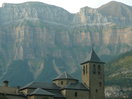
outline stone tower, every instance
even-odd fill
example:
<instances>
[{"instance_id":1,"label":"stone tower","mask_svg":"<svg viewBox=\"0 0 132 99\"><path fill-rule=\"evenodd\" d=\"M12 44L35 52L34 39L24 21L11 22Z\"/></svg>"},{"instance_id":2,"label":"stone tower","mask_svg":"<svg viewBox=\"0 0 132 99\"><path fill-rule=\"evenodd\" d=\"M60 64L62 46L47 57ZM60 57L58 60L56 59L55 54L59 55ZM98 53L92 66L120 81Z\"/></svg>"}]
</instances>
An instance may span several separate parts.
<instances>
[{"instance_id":1,"label":"stone tower","mask_svg":"<svg viewBox=\"0 0 132 99\"><path fill-rule=\"evenodd\" d=\"M81 63L82 67L82 80L85 85L90 89L90 94L89 99L105 99L104 90L104 61L103 63L92 48L91 56L90 54L90 59L88 61Z\"/></svg>"}]
</instances>

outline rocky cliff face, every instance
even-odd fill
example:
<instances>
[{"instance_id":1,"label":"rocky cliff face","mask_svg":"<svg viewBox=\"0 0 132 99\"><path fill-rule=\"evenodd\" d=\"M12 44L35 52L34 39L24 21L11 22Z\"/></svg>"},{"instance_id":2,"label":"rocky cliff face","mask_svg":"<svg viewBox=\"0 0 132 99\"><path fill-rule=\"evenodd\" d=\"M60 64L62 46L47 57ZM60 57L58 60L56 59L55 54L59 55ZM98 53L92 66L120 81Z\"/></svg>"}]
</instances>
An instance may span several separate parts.
<instances>
[{"instance_id":1,"label":"rocky cliff face","mask_svg":"<svg viewBox=\"0 0 132 99\"><path fill-rule=\"evenodd\" d=\"M46 76L51 78L48 79L50 80L58 74L64 71L78 75L82 74L81 73L79 64L85 60L86 60L89 53L92 47L94 47L97 53L106 61L117 55L132 49L132 38L131 40L132 32L132 28L131 24L132 22L130 18L132 13L132 7L122 4L120 4L122 9L118 9L122 12L124 8L128 10L128 12L124 20L118 20L123 18L120 16L117 17L112 14L108 15L106 10L107 4L104 8L102 7L98 9L92 9L87 7L81 8L79 13L72 14L61 8L54 6L38 2L27 2L22 4L4 4L0 9L0 64L1 70L0 68L1 73L0 80L5 80L3 79L12 80L13 78L12 84L21 84L21 85L33 80L47 80ZM17 72L14 71L21 71L21 75ZM23 82L22 76L26 81ZM113 6L111 3L107 5ZM24 66L21 64L27 64ZM27 77L26 75L31 75ZM24 78L26 76L27 78Z\"/></svg>"},{"instance_id":2,"label":"rocky cliff face","mask_svg":"<svg viewBox=\"0 0 132 99\"><path fill-rule=\"evenodd\" d=\"M46 22L48 22L54 24L68 24L72 19L72 14L71 14L65 10L61 8L51 5L43 4L45 3L35 2L26 2L28 3L18 4L9 4L7 3L3 4L3 5L0 12L1 12L1 21L5 22L3 23L12 22L19 22L17 23L23 22L24 19L36 21L34 20L40 20Z\"/></svg>"},{"instance_id":3,"label":"rocky cliff face","mask_svg":"<svg viewBox=\"0 0 132 99\"><path fill-rule=\"evenodd\" d=\"M109 3L100 7L99 9L98 7L98 11L102 14L107 17L108 21L112 21L110 22L115 23L119 25L124 26L132 25L132 18L131 20L132 14L132 7L130 6L125 5L119 2L117 2L113 1Z\"/></svg>"}]
</instances>

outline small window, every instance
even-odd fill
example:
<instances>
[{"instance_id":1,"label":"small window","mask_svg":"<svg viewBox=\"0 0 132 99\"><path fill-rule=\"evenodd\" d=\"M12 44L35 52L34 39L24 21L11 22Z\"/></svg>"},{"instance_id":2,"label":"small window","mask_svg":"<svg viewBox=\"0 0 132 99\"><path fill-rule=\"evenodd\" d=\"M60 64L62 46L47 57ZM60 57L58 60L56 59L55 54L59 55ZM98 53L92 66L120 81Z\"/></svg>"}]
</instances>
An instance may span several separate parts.
<instances>
[{"instance_id":1,"label":"small window","mask_svg":"<svg viewBox=\"0 0 132 99\"><path fill-rule=\"evenodd\" d=\"M85 74L85 66L83 66L83 74Z\"/></svg>"},{"instance_id":2,"label":"small window","mask_svg":"<svg viewBox=\"0 0 132 99\"><path fill-rule=\"evenodd\" d=\"M96 89L96 94L98 91L98 89Z\"/></svg>"},{"instance_id":3,"label":"small window","mask_svg":"<svg viewBox=\"0 0 132 99\"><path fill-rule=\"evenodd\" d=\"M98 74L101 74L101 67L102 66L98 65Z\"/></svg>"},{"instance_id":4,"label":"small window","mask_svg":"<svg viewBox=\"0 0 132 99\"><path fill-rule=\"evenodd\" d=\"M88 69L87 64L86 66L86 75L88 71Z\"/></svg>"},{"instance_id":5,"label":"small window","mask_svg":"<svg viewBox=\"0 0 132 99\"><path fill-rule=\"evenodd\" d=\"M75 92L75 97L77 97L77 92Z\"/></svg>"},{"instance_id":6,"label":"small window","mask_svg":"<svg viewBox=\"0 0 132 99\"><path fill-rule=\"evenodd\" d=\"M100 82L99 81L99 86L102 87L102 83Z\"/></svg>"},{"instance_id":7,"label":"small window","mask_svg":"<svg viewBox=\"0 0 132 99\"><path fill-rule=\"evenodd\" d=\"M98 70L101 70L101 66L99 64L98 66Z\"/></svg>"},{"instance_id":8,"label":"small window","mask_svg":"<svg viewBox=\"0 0 132 99\"><path fill-rule=\"evenodd\" d=\"M99 76L101 74L99 70L98 72Z\"/></svg>"},{"instance_id":9,"label":"small window","mask_svg":"<svg viewBox=\"0 0 132 99\"><path fill-rule=\"evenodd\" d=\"M43 99L48 99L48 97L44 97Z\"/></svg>"},{"instance_id":10,"label":"small window","mask_svg":"<svg viewBox=\"0 0 132 99\"><path fill-rule=\"evenodd\" d=\"M61 85L63 85L63 81L61 81Z\"/></svg>"},{"instance_id":11,"label":"small window","mask_svg":"<svg viewBox=\"0 0 132 99\"><path fill-rule=\"evenodd\" d=\"M93 68L93 74L96 74L96 65L94 63Z\"/></svg>"}]
</instances>

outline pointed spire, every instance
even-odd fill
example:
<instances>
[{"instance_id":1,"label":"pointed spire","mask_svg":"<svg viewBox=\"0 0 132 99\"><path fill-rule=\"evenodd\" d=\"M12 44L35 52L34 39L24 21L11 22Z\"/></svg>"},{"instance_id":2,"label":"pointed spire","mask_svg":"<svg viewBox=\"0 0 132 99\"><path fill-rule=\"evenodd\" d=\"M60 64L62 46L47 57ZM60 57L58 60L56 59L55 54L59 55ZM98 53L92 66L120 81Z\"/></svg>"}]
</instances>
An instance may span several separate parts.
<instances>
[{"instance_id":1,"label":"pointed spire","mask_svg":"<svg viewBox=\"0 0 132 99\"><path fill-rule=\"evenodd\" d=\"M100 58L98 56L95 52L93 48L92 47L91 57L89 61L97 62L101 62Z\"/></svg>"},{"instance_id":2,"label":"pointed spire","mask_svg":"<svg viewBox=\"0 0 132 99\"><path fill-rule=\"evenodd\" d=\"M91 53L89 59L89 60L83 63L81 63L81 65L89 62L102 63L104 64L104 62L102 62L96 53L92 47L92 49Z\"/></svg>"}]
</instances>

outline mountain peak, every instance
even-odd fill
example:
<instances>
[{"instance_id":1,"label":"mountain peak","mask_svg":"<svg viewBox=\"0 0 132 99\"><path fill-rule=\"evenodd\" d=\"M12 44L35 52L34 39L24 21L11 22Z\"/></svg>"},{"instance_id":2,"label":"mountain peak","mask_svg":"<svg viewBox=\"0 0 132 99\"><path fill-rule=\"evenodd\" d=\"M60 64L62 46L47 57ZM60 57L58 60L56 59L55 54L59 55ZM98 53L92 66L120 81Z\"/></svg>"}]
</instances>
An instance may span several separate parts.
<instances>
[{"instance_id":1,"label":"mountain peak","mask_svg":"<svg viewBox=\"0 0 132 99\"><path fill-rule=\"evenodd\" d=\"M103 5L100 7L99 8L99 9L108 7L112 8L110 7L114 8L116 7L117 8L123 6L131 7L123 3L115 1L111 1L109 2L108 3Z\"/></svg>"},{"instance_id":2,"label":"mountain peak","mask_svg":"<svg viewBox=\"0 0 132 99\"><path fill-rule=\"evenodd\" d=\"M111 1L107 3L112 4L118 3L117 4L121 3L122 2L115 1Z\"/></svg>"},{"instance_id":3,"label":"mountain peak","mask_svg":"<svg viewBox=\"0 0 132 99\"><path fill-rule=\"evenodd\" d=\"M102 5L102 6L98 8L98 11L107 16L119 17L123 17L127 15L130 15L131 17L132 13L132 7L127 5L120 2L114 1L112 1L104 5Z\"/></svg>"},{"instance_id":4,"label":"mountain peak","mask_svg":"<svg viewBox=\"0 0 132 99\"><path fill-rule=\"evenodd\" d=\"M95 9L87 6L84 7L80 8L80 11L83 11L86 10L84 11L89 10L93 10Z\"/></svg>"},{"instance_id":5,"label":"mountain peak","mask_svg":"<svg viewBox=\"0 0 132 99\"><path fill-rule=\"evenodd\" d=\"M17 3L4 3L3 2L2 7L15 6L52 6L56 7L58 6L47 4L42 2L36 1L28 1L30 2Z\"/></svg>"}]
</instances>

